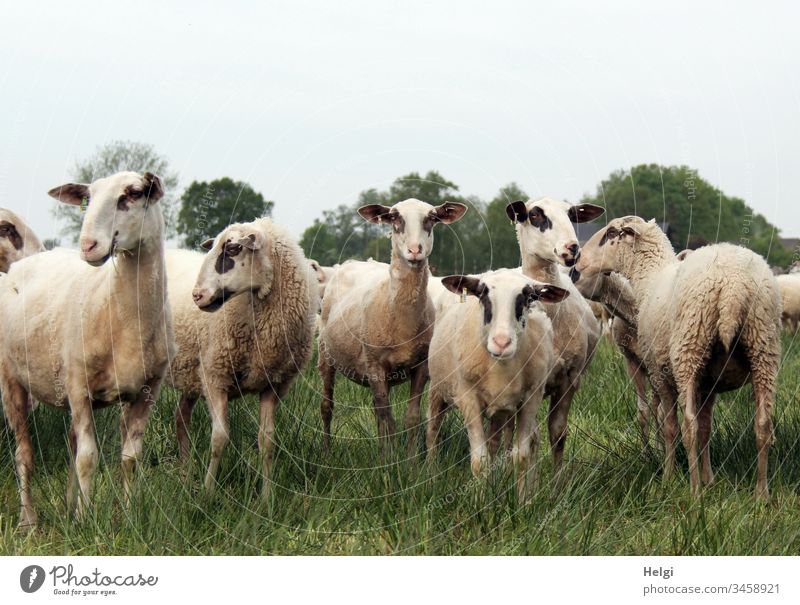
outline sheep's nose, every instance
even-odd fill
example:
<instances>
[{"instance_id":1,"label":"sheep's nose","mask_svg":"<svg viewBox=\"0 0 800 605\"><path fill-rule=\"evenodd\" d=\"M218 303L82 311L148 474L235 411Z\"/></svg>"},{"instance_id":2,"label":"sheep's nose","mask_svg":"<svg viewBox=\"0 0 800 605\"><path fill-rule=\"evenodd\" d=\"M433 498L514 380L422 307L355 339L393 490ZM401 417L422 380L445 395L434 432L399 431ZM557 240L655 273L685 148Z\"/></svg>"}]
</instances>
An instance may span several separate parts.
<instances>
[{"instance_id":1,"label":"sheep's nose","mask_svg":"<svg viewBox=\"0 0 800 605\"><path fill-rule=\"evenodd\" d=\"M568 248L573 257L577 256L579 249L579 245L576 243L572 243Z\"/></svg>"},{"instance_id":2,"label":"sheep's nose","mask_svg":"<svg viewBox=\"0 0 800 605\"><path fill-rule=\"evenodd\" d=\"M199 301L203 298L203 294L200 291L197 290L193 291L192 296L193 300L195 303Z\"/></svg>"},{"instance_id":3,"label":"sheep's nose","mask_svg":"<svg viewBox=\"0 0 800 605\"><path fill-rule=\"evenodd\" d=\"M509 347L511 343L511 338L506 335L498 335L493 337L493 342L501 353Z\"/></svg>"},{"instance_id":4,"label":"sheep's nose","mask_svg":"<svg viewBox=\"0 0 800 605\"><path fill-rule=\"evenodd\" d=\"M414 244L407 246L408 252L411 254L421 254L422 250L422 245L420 244L413 245Z\"/></svg>"},{"instance_id":5,"label":"sheep's nose","mask_svg":"<svg viewBox=\"0 0 800 605\"><path fill-rule=\"evenodd\" d=\"M93 251L98 245L98 240L81 240L81 249L82 253L87 254Z\"/></svg>"}]
</instances>

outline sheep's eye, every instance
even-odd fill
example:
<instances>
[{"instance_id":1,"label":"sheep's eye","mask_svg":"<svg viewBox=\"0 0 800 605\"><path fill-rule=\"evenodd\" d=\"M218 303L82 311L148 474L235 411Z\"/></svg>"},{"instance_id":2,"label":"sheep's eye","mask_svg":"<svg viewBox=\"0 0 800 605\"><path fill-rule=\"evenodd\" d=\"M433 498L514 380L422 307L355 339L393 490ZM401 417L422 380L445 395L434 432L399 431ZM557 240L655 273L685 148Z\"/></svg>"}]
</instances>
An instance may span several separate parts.
<instances>
[{"instance_id":1,"label":"sheep's eye","mask_svg":"<svg viewBox=\"0 0 800 605\"><path fill-rule=\"evenodd\" d=\"M235 256L240 253L242 249L242 245L232 242L227 242L224 247L224 251L227 256Z\"/></svg>"},{"instance_id":2,"label":"sheep's eye","mask_svg":"<svg viewBox=\"0 0 800 605\"><path fill-rule=\"evenodd\" d=\"M617 237L619 233L618 232L616 228L611 227L607 230L606 234L608 238L612 238Z\"/></svg>"},{"instance_id":3,"label":"sheep's eye","mask_svg":"<svg viewBox=\"0 0 800 605\"><path fill-rule=\"evenodd\" d=\"M123 211L128 210L128 206L129 198L125 195L123 195L118 198L117 207L117 209Z\"/></svg>"}]
</instances>

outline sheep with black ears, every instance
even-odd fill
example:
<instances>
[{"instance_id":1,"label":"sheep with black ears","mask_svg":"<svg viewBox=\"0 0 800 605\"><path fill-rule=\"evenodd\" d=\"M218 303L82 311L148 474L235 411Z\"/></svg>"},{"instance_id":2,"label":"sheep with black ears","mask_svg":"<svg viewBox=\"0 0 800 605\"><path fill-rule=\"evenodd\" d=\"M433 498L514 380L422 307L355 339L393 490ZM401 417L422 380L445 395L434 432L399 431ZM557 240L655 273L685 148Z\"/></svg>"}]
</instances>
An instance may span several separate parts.
<instances>
[{"instance_id":1,"label":"sheep with black ears","mask_svg":"<svg viewBox=\"0 0 800 605\"><path fill-rule=\"evenodd\" d=\"M356 383L371 387L379 436L384 444L395 431L389 398L390 387L407 381L411 382L411 395L405 419L406 430L413 431L420 421L420 402L428 377L427 360L435 313L427 288L429 275L428 260L434 242L433 229L437 223L449 224L459 220L468 209L464 204L447 202L435 207L420 200L408 199L389 207L377 204L361 207L358 211L362 218L376 224L390 225L392 246L390 266L372 262L349 262L339 267L326 287L322 310L319 340L319 367L323 382L323 399L321 405L325 447L329 448L335 378L337 371ZM408 440L409 448L414 448L413 432Z\"/></svg>"},{"instance_id":2,"label":"sheep with black ears","mask_svg":"<svg viewBox=\"0 0 800 605\"><path fill-rule=\"evenodd\" d=\"M262 498L268 497L274 448L275 416L279 405L294 381L310 360L318 301L317 287L305 256L287 230L265 217L248 223L230 225L214 239L203 243L209 254L172 250L167 256L170 304L173 312L178 352L171 361L169 381L182 394L176 413L176 424L181 460L186 461L189 455L188 432L193 409L199 397L205 397L212 421L211 456L205 479L205 489L212 493L216 486L216 472L223 452L229 440L228 407L230 398L256 392L260 397L260 424L258 442L262 457Z\"/></svg>"},{"instance_id":3,"label":"sheep with black ears","mask_svg":"<svg viewBox=\"0 0 800 605\"><path fill-rule=\"evenodd\" d=\"M668 239L658 225L633 215L612 220L607 227L597 232L584 247L575 269L588 277L600 272L617 271L630 280L639 307L638 326L640 345L651 383L661 400L666 458L664 476L668 479L674 471L676 438L678 430L676 402L680 402L683 412L682 436L689 460L691 492L698 495L701 487L700 454L703 483L713 482L709 447L715 394L739 388L748 382L752 383L756 401L755 430L758 459L757 497L768 498L767 471L769 449L773 439L772 415L781 350L780 341L781 300L776 280L764 259L748 249L725 243L701 247L679 262Z\"/></svg>"},{"instance_id":4,"label":"sheep with black ears","mask_svg":"<svg viewBox=\"0 0 800 605\"><path fill-rule=\"evenodd\" d=\"M26 423L28 397L72 413L69 434L71 458L67 505L82 515L90 501L93 475L99 458L94 429L93 411L114 404L121 404L122 462L124 494L129 499L133 472L142 453L142 441L151 405L156 401L173 347L171 317L166 301L166 283L163 254L164 226L159 201L164 194L160 178L150 173L122 172L89 184L67 184L49 191L49 195L64 203L78 206L88 204L80 235L80 252L60 249L35 254L12 264L8 274L0 279L0 302L4 315L0 335L0 384L4 410L17 442L16 462L21 500L20 526L35 526L36 517L31 498L33 448Z\"/></svg>"},{"instance_id":5,"label":"sheep with black ears","mask_svg":"<svg viewBox=\"0 0 800 605\"><path fill-rule=\"evenodd\" d=\"M488 458L496 452L501 430L508 426L512 434L517 430L511 456L517 469L517 494L523 502L535 483L535 464L539 441L537 414L555 359L553 348L553 333L550 321L537 302L560 302L570 295L568 291L548 284L537 283L516 271L505 269L474 276L456 275L443 278L442 283L450 292L468 295L464 303L450 305L437 320L430 346L429 364L431 384L429 398L427 438L428 456L434 457L443 416L450 404L455 404L462 414L469 438L472 471L477 476L487 468ZM490 418L492 434L487 438L483 425L483 417Z\"/></svg>"},{"instance_id":6,"label":"sheep with black ears","mask_svg":"<svg viewBox=\"0 0 800 605\"><path fill-rule=\"evenodd\" d=\"M568 414L574 396L579 387L581 376L586 369L602 332L600 324L595 318L589 305L561 268L573 266L580 250L573 224L593 220L604 212L603 208L590 204L572 205L556 199L547 197L534 200L513 202L506 207L507 214L515 226L520 248L524 275L541 283L549 283L570 292L570 297L560 304L544 306L553 326L556 362L544 395L549 398L548 429L557 480L560 484L564 445L566 441Z\"/></svg>"}]
</instances>

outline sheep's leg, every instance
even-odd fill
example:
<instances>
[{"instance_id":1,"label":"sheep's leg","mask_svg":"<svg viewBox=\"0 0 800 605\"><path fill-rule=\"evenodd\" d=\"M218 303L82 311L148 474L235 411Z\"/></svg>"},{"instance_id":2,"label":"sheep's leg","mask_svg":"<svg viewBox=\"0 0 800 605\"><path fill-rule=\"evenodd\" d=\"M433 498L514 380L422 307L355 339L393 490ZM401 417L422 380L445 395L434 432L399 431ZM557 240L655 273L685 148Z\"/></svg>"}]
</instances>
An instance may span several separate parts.
<instances>
[{"instance_id":1,"label":"sheep's leg","mask_svg":"<svg viewBox=\"0 0 800 605\"><path fill-rule=\"evenodd\" d=\"M266 502L270 496L271 479L270 479L274 456L275 438L275 417L282 398L288 389L288 385L278 385L260 393L260 422L258 440L259 450L262 457L262 500Z\"/></svg>"},{"instance_id":2,"label":"sheep's leg","mask_svg":"<svg viewBox=\"0 0 800 605\"><path fill-rule=\"evenodd\" d=\"M626 369L635 387L637 410L642 442L644 451L648 451L649 443L650 425L652 408L647 400L646 385L646 378L643 370L638 362L632 359L626 358Z\"/></svg>"},{"instance_id":3,"label":"sheep's leg","mask_svg":"<svg viewBox=\"0 0 800 605\"><path fill-rule=\"evenodd\" d=\"M320 358L319 367L323 382L323 396L321 404L321 415L323 423L323 446L325 451L330 451L331 435L331 427L334 405L334 391L336 371L334 365L327 362L323 347L321 345L319 353Z\"/></svg>"},{"instance_id":4,"label":"sheep's leg","mask_svg":"<svg viewBox=\"0 0 800 605\"><path fill-rule=\"evenodd\" d=\"M66 500L67 507L67 511L71 512L76 510L78 493L79 492L76 461L77 451L77 436L74 425L71 421L68 435L69 461L69 475Z\"/></svg>"},{"instance_id":5,"label":"sheep's leg","mask_svg":"<svg viewBox=\"0 0 800 605\"><path fill-rule=\"evenodd\" d=\"M70 397L70 404L72 416L72 425L75 431L76 443L75 466L80 494L77 502L76 513L79 518L83 516L90 505L92 489L92 483L99 456L96 441L91 403L84 393L77 397Z\"/></svg>"},{"instance_id":6,"label":"sheep's leg","mask_svg":"<svg viewBox=\"0 0 800 605\"><path fill-rule=\"evenodd\" d=\"M178 405L176 408L175 415L176 432L179 450L179 459L182 464L186 464L190 458L190 449L189 430L193 412L199 396L196 395L183 392Z\"/></svg>"},{"instance_id":7,"label":"sheep's leg","mask_svg":"<svg viewBox=\"0 0 800 605\"><path fill-rule=\"evenodd\" d=\"M698 459L698 430L697 407L697 386L693 378L683 388L680 396L683 403L683 420L681 431L684 445L688 459L690 479L690 489L693 496L699 495L700 491L700 477Z\"/></svg>"},{"instance_id":8,"label":"sheep's leg","mask_svg":"<svg viewBox=\"0 0 800 605\"><path fill-rule=\"evenodd\" d=\"M677 403L676 399L672 394L665 391L659 394L659 398L662 418L662 430L664 446L664 464L663 477L664 481L669 481L674 474L676 462L676 447L679 430L677 411Z\"/></svg>"},{"instance_id":9,"label":"sheep's leg","mask_svg":"<svg viewBox=\"0 0 800 605\"><path fill-rule=\"evenodd\" d=\"M572 399L577 389L574 383L554 393L550 399L550 407L548 415L548 429L549 439L553 456L554 468L554 484L557 491L561 489L563 481L563 453L568 432L567 421Z\"/></svg>"},{"instance_id":10,"label":"sheep's leg","mask_svg":"<svg viewBox=\"0 0 800 605\"><path fill-rule=\"evenodd\" d=\"M778 360L759 359L751 362L751 375L756 403L755 430L758 459L756 498L764 500L769 499L768 478L768 461L769 449L774 441L773 424L773 409L775 393L775 376L770 366L777 367Z\"/></svg>"},{"instance_id":11,"label":"sheep's leg","mask_svg":"<svg viewBox=\"0 0 800 605\"><path fill-rule=\"evenodd\" d=\"M505 451L510 453L514 445L514 425L515 419L513 414L509 412L496 412L490 419L489 437L488 444L490 457L494 458L497 454L504 439Z\"/></svg>"},{"instance_id":12,"label":"sheep's leg","mask_svg":"<svg viewBox=\"0 0 800 605\"><path fill-rule=\"evenodd\" d=\"M424 361L411 371L410 393L410 397L405 416L405 428L408 435L407 448L407 453L409 458L413 458L417 452L417 445L420 420L420 407L425 385L429 378L427 361Z\"/></svg>"},{"instance_id":13,"label":"sheep's leg","mask_svg":"<svg viewBox=\"0 0 800 605\"><path fill-rule=\"evenodd\" d=\"M543 390L537 390L527 396L525 401L517 413L517 419L516 442L512 451L512 457L517 476L517 494L519 503L523 503L528 499L529 495L535 491L537 483L537 458L539 442L539 432L536 414L543 395ZM509 420L513 423L513 415Z\"/></svg>"},{"instance_id":14,"label":"sheep's leg","mask_svg":"<svg viewBox=\"0 0 800 605\"><path fill-rule=\"evenodd\" d=\"M444 417L449 407L437 389L431 389L429 396L426 437L427 455L429 461L434 461L438 444L439 434Z\"/></svg>"},{"instance_id":15,"label":"sheep's leg","mask_svg":"<svg viewBox=\"0 0 800 605\"><path fill-rule=\"evenodd\" d=\"M121 455L122 461L123 487L126 504L130 504L131 493L133 476L142 457L143 439L151 408L158 399L160 393L161 377L149 380L141 390L140 394L134 402L123 406L120 425L122 448Z\"/></svg>"},{"instance_id":16,"label":"sheep's leg","mask_svg":"<svg viewBox=\"0 0 800 605\"><path fill-rule=\"evenodd\" d=\"M204 483L206 491L210 496L214 493L217 485L216 476L222 455L229 440L228 405L228 397L225 391L207 389L206 398L212 422L211 445L211 455Z\"/></svg>"},{"instance_id":17,"label":"sheep's leg","mask_svg":"<svg viewBox=\"0 0 800 605\"><path fill-rule=\"evenodd\" d=\"M20 528L33 528L37 523L37 516L33 507L31 491L31 482L34 464L33 447L27 424L28 406L28 396L21 384L14 382L3 384L2 394L3 408L9 425L15 436L16 445L15 460L19 483L19 492L21 504L20 516L18 524Z\"/></svg>"},{"instance_id":18,"label":"sheep's leg","mask_svg":"<svg viewBox=\"0 0 800 605\"><path fill-rule=\"evenodd\" d=\"M372 391L379 439L382 445L387 444L392 435L396 432L395 425L390 406L389 390L389 386L382 368L376 371L371 371L369 382Z\"/></svg>"},{"instance_id":19,"label":"sheep's leg","mask_svg":"<svg viewBox=\"0 0 800 605\"><path fill-rule=\"evenodd\" d=\"M713 425L713 408L715 400L715 394L701 394L702 402L697 414L698 424L698 436L700 452L701 470L701 477L703 484L709 486L713 484L714 480L714 476L711 462L710 447L710 441Z\"/></svg>"},{"instance_id":20,"label":"sheep's leg","mask_svg":"<svg viewBox=\"0 0 800 605\"><path fill-rule=\"evenodd\" d=\"M488 452L487 441L483 425L483 415L479 401L473 394L466 394L460 397L459 407L462 411L470 445L471 469L474 475L478 476L483 472L488 470Z\"/></svg>"}]
</instances>

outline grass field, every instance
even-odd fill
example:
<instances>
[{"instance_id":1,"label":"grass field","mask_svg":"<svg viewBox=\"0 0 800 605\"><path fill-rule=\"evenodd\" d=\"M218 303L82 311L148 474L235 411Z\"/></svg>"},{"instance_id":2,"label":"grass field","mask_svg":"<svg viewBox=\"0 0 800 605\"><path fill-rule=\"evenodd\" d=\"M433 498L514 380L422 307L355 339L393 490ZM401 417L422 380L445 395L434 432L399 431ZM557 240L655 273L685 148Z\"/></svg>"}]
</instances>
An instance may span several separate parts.
<instances>
[{"instance_id":1,"label":"grass field","mask_svg":"<svg viewBox=\"0 0 800 605\"><path fill-rule=\"evenodd\" d=\"M18 498L13 463L13 437L5 430L0 451L0 554L28 554L600 554L800 554L800 408L796 401L800 384L800 357L796 344L786 335L776 408L776 442L770 457L771 501L762 505L753 500L756 455L752 425L753 407L750 387L718 399L711 448L717 483L696 502L689 497L685 458L679 453L679 478L665 485L661 482L659 462L642 456L636 424L634 398L619 354L605 338L572 408L567 453L569 478L563 491L554 494L549 450L541 448L539 493L525 506L517 506L508 465L498 465L486 479L474 480L469 469L467 439L458 413L451 413L445 423L439 462L436 466L397 454L380 459L368 390L340 379L334 421L335 440L329 457L321 453L318 374L310 368L280 409L272 502L263 506L259 499L259 459L255 447L258 412L255 400L237 401L231 407L231 442L222 463L219 492L209 499L200 490L211 428L203 405L198 406L191 433L196 447L191 477L184 482L178 469L172 420L176 393L165 391L153 412L145 439L145 463L139 474L132 508L123 507L120 495L118 412L110 408L97 413L97 424L101 453L92 513L79 523L66 516L64 500L67 476L66 415L42 407L32 415L31 426L37 451L34 492L40 527L30 534L17 532ZM409 392L404 387L393 392L395 417L400 419ZM543 444L547 435L542 417Z\"/></svg>"}]
</instances>

